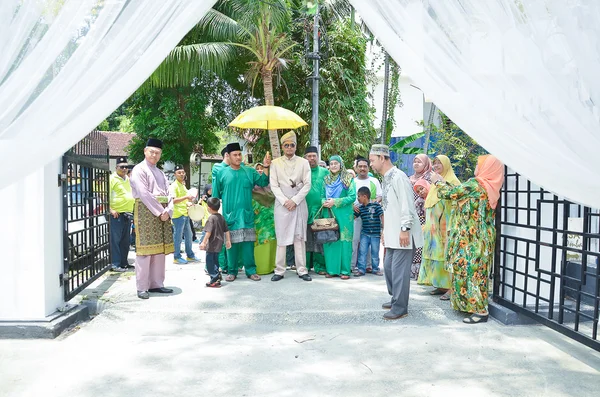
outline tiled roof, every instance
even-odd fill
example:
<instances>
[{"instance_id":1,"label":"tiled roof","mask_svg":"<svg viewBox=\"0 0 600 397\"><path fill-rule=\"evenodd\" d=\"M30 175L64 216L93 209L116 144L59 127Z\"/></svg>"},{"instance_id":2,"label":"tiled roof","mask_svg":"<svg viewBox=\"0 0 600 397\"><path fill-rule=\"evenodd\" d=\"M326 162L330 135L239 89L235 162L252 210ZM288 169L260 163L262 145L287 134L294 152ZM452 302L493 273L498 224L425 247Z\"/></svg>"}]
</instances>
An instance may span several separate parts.
<instances>
[{"instance_id":1,"label":"tiled roof","mask_svg":"<svg viewBox=\"0 0 600 397\"><path fill-rule=\"evenodd\" d=\"M127 156L127 153L125 152L125 148L129 143L132 138L135 134L133 133L120 132L110 131L101 131L102 134L107 137L109 149L109 157Z\"/></svg>"},{"instance_id":2,"label":"tiled roof","mask_svg":"<svg viewBox=\"0 0 600 397\"><path fill-rule=\"evenodd\" d=\"M129 143L132 138L135 134L133 133L129 133L113 131L100 131L106 137L108 141L109 151L109 156L111 157L128 156L128 153L125 152L125 148ZM222 161L223 157L218 154L204 154L202 157L203 160L212 161Z\"/></svg>"}]
</instances>

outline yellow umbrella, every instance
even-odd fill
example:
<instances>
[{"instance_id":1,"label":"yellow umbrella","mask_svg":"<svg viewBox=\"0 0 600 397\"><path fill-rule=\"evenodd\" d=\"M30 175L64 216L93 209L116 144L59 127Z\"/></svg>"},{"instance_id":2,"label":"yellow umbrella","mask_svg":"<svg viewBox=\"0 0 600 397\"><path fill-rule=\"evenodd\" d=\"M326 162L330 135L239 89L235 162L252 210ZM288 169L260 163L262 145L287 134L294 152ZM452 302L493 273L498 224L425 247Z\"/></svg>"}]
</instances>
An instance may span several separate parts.
<instances>
[{"instance_id":1,"label":"yellow umbrella","mask_svg":"<svg viewBox=\"0 0 600 397\"><path fill-rule=\"evenodd\" d=\"M303 119L295 113L282 107L274 106L259 106L247 110L238 115L228 126L248 129L263 129L267 130L286 129L294 129L308 125Z\"/></svg>"}]
</instances>

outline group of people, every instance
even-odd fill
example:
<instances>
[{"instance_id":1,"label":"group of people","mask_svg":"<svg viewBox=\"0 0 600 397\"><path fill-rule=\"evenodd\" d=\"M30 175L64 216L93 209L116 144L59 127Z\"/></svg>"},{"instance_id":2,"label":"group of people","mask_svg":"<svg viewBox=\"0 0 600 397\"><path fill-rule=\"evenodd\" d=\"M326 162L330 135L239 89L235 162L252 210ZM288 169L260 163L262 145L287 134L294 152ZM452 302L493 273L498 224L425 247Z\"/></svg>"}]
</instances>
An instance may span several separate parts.
<instances>
[{"instance_id":1,"label":"group of people","mask_svg":"<svg viewBox=\"0 0 600 397\"><path fill-rule=\"evenodd\" d=\"M461 185L454 174L449 158L440 154L432 161L425 155L418 155L414 162L415 174L410 177L393 165L387 145L373 145L368 158L358 157L354 165L355 176L345 168L342 158L336 155L329 157L329 168L322 167L316 147L306 147L304 157L296 156L297 144L295 132L288 132L281 139L284 155L272 160L268 152L260 166L251 167L243 163L242 149L238 143L230 143L222 150L223 162L215 165L212 171L212 186L204 192L209 216L206 221L200 248L207 251L208 287L220 287L223 273L226 281L233 282L242 266L248 279L259 282L255 260L255 246L265 243L264 238L257 242L256 215L262 211L271 216L274 232L269 238L276 240L275 265L272 281L281 281L285 276L289 250L293 246L293 262L297 274L303 281L312 281L309 270L329 278L336 277L346 280L352 275L359 278L369 272L384 277L391 299L383 305L385 319L398 319L407 316L411 274L419 284L434 285L432 293L450 299L454 309L473 314L464 321L474 323L487 321L487 280L493 257L495 237L494 213L503 179L503 165L492 155L480 157L474 177ZM137 232L136 280L138 298L147 299L150 292L169 293L173 290L164 287L165 255L176 251L182 239L174 239L172 223L177 237L185 229L186 219L177 221L176 205L189 205L193 199L178 179L170 189L166 176L156 166L161 154L162 142L150 138L144 151L145 160L133 168L130 191ZM314 220L323 217L334 217L340 231L338 240L319 244L311 230ZM114 208L111 182L111 230L120 217L119 208ZM118 188L126 190L127 178L120 175L117 167ZM258 200L257 191L271 193L272 202ZM384 247L383 271L379 268L380 246ZM369 166L382 177L383 184L369 172ZM196 260L192 250L186 253L189 259Z\"/></svg>"},{"instance_id":2,"label":"group of people","mask_svg":"<svg viewBox=\"0 0 600 397\"><path fill-rule=\"evenodd\" d=\"M423 231L424 239L423 248L415 252L411 268L411 274L418 284L434 286L431 295L440 295L441 300L450 300L454 309L462 312L473 313L470 317L463 319L467 323L487 322L488 317L488 287L489 273L493 262L495 242L495 229L494 222L495 212L504 178L504 165L492 155L479 156L474 177L463 183L456 177L449 158L444 155L438 155L432 161L428 156L421 154L415 157L413 164L415 172L410 178L414 191L414 201Z\"/></svg>"}]
</instances>

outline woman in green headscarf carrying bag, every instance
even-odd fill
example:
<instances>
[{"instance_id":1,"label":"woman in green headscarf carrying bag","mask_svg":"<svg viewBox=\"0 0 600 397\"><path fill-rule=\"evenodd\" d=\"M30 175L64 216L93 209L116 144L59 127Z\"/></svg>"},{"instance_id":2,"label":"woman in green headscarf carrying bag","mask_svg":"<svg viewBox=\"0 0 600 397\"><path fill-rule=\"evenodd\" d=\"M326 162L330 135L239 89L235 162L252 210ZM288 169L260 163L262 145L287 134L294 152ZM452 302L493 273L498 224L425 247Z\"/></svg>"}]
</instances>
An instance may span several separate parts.
<instances>
[{"instance_id":1,"label":"woman in green headscarf carrying bag","mask_svg":"<svg viewBox=\"0 0 600 397\"><path fill-rule=\"evenodd\" d=\"M339 226L340 237L338 241L330 243L325 243L323 246L327 272L326 277L330 278L339 275L341 279L349 280L351 271L352 247L354 220L353 204L356 198L355 185L351 174L348 173L340 156L336 155L330 157L329 162L329 174L325 176L325 181L324 188L322 192L322 201L323 205L322 216L326 217L328 211L324 208L329 208L332 212Z\"/></svg>"}]
</instances>

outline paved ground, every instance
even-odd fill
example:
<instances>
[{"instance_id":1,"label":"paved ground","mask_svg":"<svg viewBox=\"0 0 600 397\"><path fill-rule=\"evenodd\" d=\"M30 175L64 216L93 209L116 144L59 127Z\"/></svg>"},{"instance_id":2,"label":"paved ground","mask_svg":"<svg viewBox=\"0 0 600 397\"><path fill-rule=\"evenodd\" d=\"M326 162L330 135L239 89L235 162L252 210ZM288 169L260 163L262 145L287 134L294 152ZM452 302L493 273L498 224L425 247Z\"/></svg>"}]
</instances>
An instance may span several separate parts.
<instances>
[{"instance_id":1,"label":"paved ground","mask_svg":"<svg viewBox=\"0 0 600 397\"><path fill-rule=\"evenodd\" d=\"M166 285L176 290L172 296L153 296L145 302L136 298L133 274L112 275L98 282L84 293L89 298L98 294L106 309L96 318L55 340L0 340L0 396L207 396L595 396L600 388L600 354L542 326L507 327L493 321L475 326L463 325L461 315L450 309L449 305L428 294L428 288L412 285L409 317L398 321L384 322L380 306L387 298L383 277L372 276L346 281L317 277L309 284L288 271L284 280L273 284L266 275L259 283L242 277L220 289L207 289L202 264L180 266L168 265Z\"/></svg>"}]
</instances>

